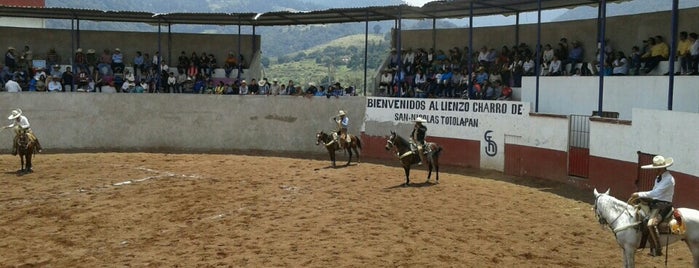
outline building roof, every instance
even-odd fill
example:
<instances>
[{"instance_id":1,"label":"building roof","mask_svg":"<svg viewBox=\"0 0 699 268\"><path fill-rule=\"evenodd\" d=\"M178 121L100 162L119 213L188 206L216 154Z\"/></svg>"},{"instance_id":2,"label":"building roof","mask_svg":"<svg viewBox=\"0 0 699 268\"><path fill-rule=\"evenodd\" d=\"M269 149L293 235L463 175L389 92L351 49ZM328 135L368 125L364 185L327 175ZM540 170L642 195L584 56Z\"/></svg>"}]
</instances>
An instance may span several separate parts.
<instances>
[{"instance_id":1,"label":"building roof","mask_svg":"<svg viewBox=\"0 0 699 268\"><path fill-rule=\"evenodd\" d=\"M54 19L75 19L97 21L130 22L142 22L155 25L159 23L168 24L213 25L272 26L324 24L405 19L427 19L460 18L470 17L471 11L469 7L473 6L473 17L500 14L507 15L538 10L538 0L442 0L430 2L421 7L405 5L333 9L303 12L282 11L262 13L158 13L127 11L108 11L85 9L46 7L0 6L0 17L20 17ZM568 8L584 5L597 5L599 0L541 0L541 10L563 8ZM625 0L610 0L606 2L621 2Z\"/></svg>"}]
</instances>

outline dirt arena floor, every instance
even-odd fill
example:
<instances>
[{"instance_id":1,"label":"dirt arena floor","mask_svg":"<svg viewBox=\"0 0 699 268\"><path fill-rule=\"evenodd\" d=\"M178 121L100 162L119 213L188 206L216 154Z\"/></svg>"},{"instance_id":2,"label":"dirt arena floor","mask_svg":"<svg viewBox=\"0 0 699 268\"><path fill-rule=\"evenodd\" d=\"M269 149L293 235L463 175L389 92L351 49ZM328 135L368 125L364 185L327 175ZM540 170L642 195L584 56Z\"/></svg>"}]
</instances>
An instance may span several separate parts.
<instances>
[{"instance_id":1,"label":"dirt arena floor","mask_svg":"<svg viewBox=\"0 0 699 268\"><path fill-rule=\"evenodd\" d=\"M329 161L319 155L309 159L243 155L112 153L78 154L41 154L35 157L35 173L18 177L19 159L8 155L0 156L0 267L622 267L621 252L611 232L599 226L591 209L594 194L554 182L504 176L498 172L473 170L444 166L439 184L424 184L426 173L423 167L413 171L413 187L401 187L405 177L397 161L369 161L347 167L329 168ZM668 267L691 267L691 254L682 242L669 247ZM637 252L637 267L663 267L664 258L648 258L644 252Z\"/></svg>"}]
</instances>

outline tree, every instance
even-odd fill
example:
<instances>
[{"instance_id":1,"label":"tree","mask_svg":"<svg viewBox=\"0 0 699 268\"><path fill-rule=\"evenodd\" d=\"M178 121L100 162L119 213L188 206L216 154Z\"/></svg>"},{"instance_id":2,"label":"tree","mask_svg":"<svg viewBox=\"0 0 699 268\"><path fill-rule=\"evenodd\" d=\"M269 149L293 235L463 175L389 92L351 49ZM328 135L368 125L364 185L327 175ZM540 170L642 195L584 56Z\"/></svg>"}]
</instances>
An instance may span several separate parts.
<instances>
[{"instance_id":1,"label":"tree","mask_svg":"<svg viewBox=\"0 0 699 268\"><path fill-rule=\"evenodd\" d=\"M378 34L376 35L380 34L381 28L382 27L378 24L375 24L373 28L374 32L374 34Z\"/></svg>"},{"instance_id":2,"label":"tree","mask_svg":"<svg viewBox=\"0 0 699 268\"><path fill-rule=\"evenodd\" d=\"M266 68L268 68L270 64L270 59L268 57L264 57L264 55L260 60L261 64Z\"/></svg>"}]
</instances>

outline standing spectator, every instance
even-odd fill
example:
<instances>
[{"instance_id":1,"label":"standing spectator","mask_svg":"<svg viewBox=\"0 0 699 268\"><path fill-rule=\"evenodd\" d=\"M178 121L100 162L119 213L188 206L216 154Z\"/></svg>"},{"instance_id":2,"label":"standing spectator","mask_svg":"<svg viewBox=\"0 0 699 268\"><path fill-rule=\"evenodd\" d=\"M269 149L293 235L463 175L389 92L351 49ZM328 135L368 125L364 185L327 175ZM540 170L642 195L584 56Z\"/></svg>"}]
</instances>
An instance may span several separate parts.
<instances>
[{"instance_id":1,"label":"standing spectator","mask_svg":"<svg viewBox=\"0 0 699 268\"><path fill-rule=\"evenodd\" d=\"M100 92L101 94L102 90L101 89L103 85L103 77L101 73L99 72L97 68L94 68L92 72L91 78L91 82L93 85L92 90L93 88L93 92Z\"/></svg>"},{"instance_id":2,"label":"standing spectator","mask_svg":"<svg viewBox=\"0 0 699 268\"><path fill-rule=\"evenodd\" d=\"M209 53L207 66L208 70L207 74L209 77L213 77L213 73L216 68L218 68L217 61L214 55Z\"/></svg>"},{"instance_id":3,"label":"standing spectator","mask_svg":"<svg viewBox=\"0 0 699 268\"><path fill-rule=\"evenodd\" d=\"M685 30L679 33L679 42L677 50L677 58L680 62L681 70L675 73L683 75L691 73L690 69L691 69L690 63L691 61L691 55L690 50L693 42L688 38L688 34Z\"/></svg>"},{"instance_id":4,"label":"standing spectator","mask_svg":"<svg viewBox=\"0 0 699 268\"><path fill-rule=\"evenodd\" d=\"M189 67L189 63L190 61L185 52L186 51L181 51L181 53L179 57L178 58L178 66L177 64L178 73L185 73L185 70Z\"/></svg>"},{"instance_id":5,"label":"standing spectator","mask_svg":"<svg viewBox=\"0 0 699 268\"><path fill-rule=\"evenodd\" d=\"M73 92L74 90L73 85L74 79L74 75L72 71L70 66L68 66L61 76L62 90L68 92Z\"/></svg>"},{"instance_id":6,"label":"standing spectator","mask_svg":"<svg viewBox=\"0 0 699 268\"><path fill-rule=\"evenodd\" d=\"M33 54L29 47L25 45L24 49L21 55L20 56L18 63L18 68L22 71L26 72L31 75L31 69L33 65Z\"/></svg>"},{"instance_id":7,"label":"standing spectator","mask_svg":"<svg viewBox=\"0 0 699 268\"><path fill-rule=\"evenodd\" d=\"M85 72L92 73L94 69L95 70L96 67L98 62L98 59L95 52L97 52L93 49L89 49L87 50L86 59L87 67L91 69Z\"/></svg>"},{"instance_id":8,"label":"standing spectator","mask_svg":"<svg viewBox=\"0 0 699 268\"><path fill-rule=\"evenodd\" d=\"M633 46L631 50L632 51L630 56L629 57L630 59L629 74L636 75L638 76L641 65L641 57L640 50L638 46Z\"/></svg>"},{"instance_id":9,"label":"standing spectator","mask_svg":"<svg viewBox=\"0 0 699 268\"><path fill-rule=\"evenodd\" d=\"M699 39L697 33L693 32L689 34L689 38L692 43L692 45L690 48L690 53L691 57L690 64L691 75L695 75L699 72L698 68L699 62Z\"/></svg>"},{"instance_id":10,"label":"standing spectator","mask_svg":"<svg viewBox=\"0 0 699 268\"><path fill-rule=\"evenodd\" d=\"M159 54L159 51L156 51L153 56L151 62L151 68L154 70L158 70L159 66L160 66L161 58Z\"/></svg>"},{"instance_id":11,"label":"standing spectator","mask_svg":"<svg viewBox=\"0 0 699 268\"><path fill-rule=\"evenodd\" d=\"M15 72L17 69L17 64L15 52L15 48L11 46L9 46L7 51L5 55L5 66L9 67L11 72Z\"/></svg>"},{"instance_id":12,"label":"standing spectator","mask_svg":"<svg viewBox=\"0 0 699 268\"><path fill-rule=\"evenodd\" d=\"M224 64L225 76L228 78L230 78L230 74L232 73L233 69L237 68L237 60L233 52L230 52L227 57Z\"/></svg>"},{"instance_id":13,"label":"standing spectator","mask_svg":"<svg viewBox=\"0 0 699 268\"><path fill-rule=\"evenodd\" d=\"M209 59L206 52L202 52L199 58L199 73L209 75Z\"/></svg>"},{"instance_id":14,"label":"standing spectator","mask_svg":"<svg viewBox=\"0 0 699 268\"><path fill-rule=\"evenodd\" d=\"M140 81L140 79L145 69L145 59L141 51L137 51L135 56L133 60L133 68L135 73L135 77L134 78L138 77Z\"/></svg>"},{"instance_id":15,"label":"standing spectator","mask_svg":"<svg viewBox=\"0 0 699 268\"><path fill-rule=\"evenodd\" d=\"M106 75L111 75L112 73L112 58L110 50L105 48L102 54L99 59L99 62L97 66L99 71L103 76Z\"/></svg>"},{"instance_id":16,"label":"standing spectator","mask_svg":"<svg viewBox=\"0 0 699 268\"><path fill-rule=\"evenodd\" d=\"M82 48L78 48L74 56L74 61L75 71L78 73L82 72L83 70L87 70L87 60Z\"/></svg>"},{"instance_id":17,"label":"standing spectator","mask_svg":"<svg viewBox=\"0 0 699 268\"><path fill-rule=\"evenodd\" d=\"M121 54L121 50L119 48L115 48L113 54L111 55L112 59L112 66L111 66L114 73L122 73L125 67L125 65L123 62L123 54Z\"/></svg>"},{"instance_id":18,"label":"standing spectator","mask_svg":"<svg viewBox=\"0 0 699 268\"><path fill-rule=\"evenodd\" d=\"M52 66L60 64L60 60L55 48L50 48L46 55L46 62L47 66ZM53 75L53 73L52 73L49 75Z\"/></svg>"}]
</instances>

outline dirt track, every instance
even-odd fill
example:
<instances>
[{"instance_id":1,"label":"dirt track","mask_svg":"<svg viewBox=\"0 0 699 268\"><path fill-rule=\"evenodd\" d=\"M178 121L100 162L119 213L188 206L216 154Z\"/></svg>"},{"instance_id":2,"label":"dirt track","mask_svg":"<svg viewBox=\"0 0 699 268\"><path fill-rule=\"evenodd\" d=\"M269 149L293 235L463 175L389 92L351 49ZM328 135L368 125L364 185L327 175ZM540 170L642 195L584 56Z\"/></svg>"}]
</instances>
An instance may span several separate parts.
<instances>
[{"instance_id":1,"label":"dirt track","mask_svg":"<svg viewBox=\"0 0 699 268\"><path fill-rule=\"evenodd\" d=\"M413 187L399 187L405 179L397 161L368 163L333 169L327 160L284 158L270 156L99 153L95 154L43 154L35 157L35 173L18 177L14 172L19 166L19 158L7 155L1 156L0 227L0 267L119 267L491 267L622 267L621 252L611 232L600 228L591 210L592 192L582 192L566 185L538 180L513 178L494 172L442 167L441 184L424 184L425 171L423 167L412 173ZM670 246L668 267L691 267L691 255L683 242ZM638 252L637 267L662 267L664 258L652 259Z\"/></svg>"}]
</instances>

